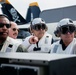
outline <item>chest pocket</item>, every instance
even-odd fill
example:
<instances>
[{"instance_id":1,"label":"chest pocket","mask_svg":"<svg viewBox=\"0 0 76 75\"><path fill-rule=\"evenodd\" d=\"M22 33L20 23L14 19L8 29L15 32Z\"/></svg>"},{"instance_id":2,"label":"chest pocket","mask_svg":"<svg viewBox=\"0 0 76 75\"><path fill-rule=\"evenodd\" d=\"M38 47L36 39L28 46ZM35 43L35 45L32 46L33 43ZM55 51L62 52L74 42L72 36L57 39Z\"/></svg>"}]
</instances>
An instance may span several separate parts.
<instances>
[{"instance_id":1,"label":"chest pocket","mask_svg":"<svg viewBox=\"0 0 76 75\"><path fill-rule=\"evenodd\" d=\"M6 49L6 52L11 52L13 45L10 44Z\"/></svg>"}]
</instances>

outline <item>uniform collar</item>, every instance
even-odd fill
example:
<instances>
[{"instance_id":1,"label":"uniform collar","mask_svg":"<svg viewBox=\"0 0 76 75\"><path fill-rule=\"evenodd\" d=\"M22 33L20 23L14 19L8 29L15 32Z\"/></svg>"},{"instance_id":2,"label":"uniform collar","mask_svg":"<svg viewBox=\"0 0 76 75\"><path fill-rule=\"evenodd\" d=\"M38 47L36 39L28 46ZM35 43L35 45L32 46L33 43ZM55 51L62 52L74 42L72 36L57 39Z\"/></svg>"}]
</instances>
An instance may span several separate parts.
<instances>
[{"instance_id":1,"label":"uniform collar","mask_svg":"<svg viewBox=\"0 0 76 75\"><path fill-rule=\"evenodd\" d=\"M62 44L62 49L65 50L67 46L65 46L65 43L64 45L62 38L60 41L61 46Z\"/></svg>"}]
</instances>

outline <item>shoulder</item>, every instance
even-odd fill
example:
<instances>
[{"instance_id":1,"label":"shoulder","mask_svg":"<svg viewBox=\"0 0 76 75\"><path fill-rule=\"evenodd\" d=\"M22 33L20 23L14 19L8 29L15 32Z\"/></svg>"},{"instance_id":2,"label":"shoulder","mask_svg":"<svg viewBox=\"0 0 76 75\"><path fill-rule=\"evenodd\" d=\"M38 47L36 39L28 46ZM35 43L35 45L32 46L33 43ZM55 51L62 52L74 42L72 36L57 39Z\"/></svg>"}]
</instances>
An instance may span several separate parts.
<instances>
[{"instance_id":1,"label":"shoulder","mask_svg":"<svg viewBox=\"0 0 76 75\"><path fill-rule=\"evenodd\" d=\"M58 48L60 44L58 43L61 41L56 41L58 42L54 42L51 46L51 50L50 53L56 53L57 49Z\"/></svg>"},{"instance_id":2,"label":"shoulder","mask_svg":"<svg viewBox=\"0 0 76 75\"><path fill-rule=\"evenodd\" d=\"M61 41L56 41L58 42L54 42L51 46L59 45L59 42Z\"/></svg>"},{"instance_id":3,"label":"shoulder","mask_svg":"<svg viewBox=\"0 0 76 75\"><path fill-rule=\"evenodd\" d=\"M22 43L22 45L30 45L29 40L32 36L33 35L26 37Z\"/></svg>"},{"instance_id":4,"label":"shoulder","mask_svg":"<svg viewBox=\"0 0 76 75\"><path fill-rule=\"evenodd\" d=\"M75 41L76 41L76 38L72 39Z\"/></svg>"},{"instance_id":5,"label":"shoulder","mask_svg":"<svg viewBox=\"0 0 76 75\"><path fill-rule=\"evenodd\" d=\"M53 39L51 38L53 38L52 35L46 32L43 37L47 38L46 37Z\"/></svg>"},{"instance_id":6,"label":"shoulder","mask_svg":"<svg viewBox=\"0 0 76 75\"><path fill-rule=\"evenodd\" d=\"M30 38L34 35L31 35L27 37L23 40L26 41L24 40L29 40L29 38Z\"/></svg>"},{"instance_id":7,"label":"shoulder","mask_svg":"<svg viewBox=\"0 0 76 75\"><path fill-rule=\"evenodd\" d=\"M52 36L52 35L46 32L45 35Z\"/></svg>"},{"instance_id":8,"label":"shoulder","mask_svg":"<svg viewBox=\"0 0 76 75\"><path fill-rule=\"evenodd\" d=\"M21 43L15 39L11 38L12 37L7 37L7 41L14 44L17 43Z\"/></svg>"}]
</instances>

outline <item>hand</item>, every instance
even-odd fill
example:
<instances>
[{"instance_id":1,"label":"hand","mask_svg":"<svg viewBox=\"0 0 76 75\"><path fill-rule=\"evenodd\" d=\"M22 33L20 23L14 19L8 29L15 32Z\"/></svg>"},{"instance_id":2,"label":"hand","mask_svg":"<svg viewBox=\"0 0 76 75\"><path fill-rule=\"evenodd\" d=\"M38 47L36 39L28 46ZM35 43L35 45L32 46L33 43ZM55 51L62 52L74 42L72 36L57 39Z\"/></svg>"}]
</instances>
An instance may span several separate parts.
<instances>
[{"instance_id":1,"label":"hand","mask_svg":"<svg viewBox=\"0 0 76 75\"><path fill-rule=\"evenodd\" d=\"M30 44L34 44L38 42L38 38L36 36L32 36L29 40Z\"/></svg>"}]
</instances>

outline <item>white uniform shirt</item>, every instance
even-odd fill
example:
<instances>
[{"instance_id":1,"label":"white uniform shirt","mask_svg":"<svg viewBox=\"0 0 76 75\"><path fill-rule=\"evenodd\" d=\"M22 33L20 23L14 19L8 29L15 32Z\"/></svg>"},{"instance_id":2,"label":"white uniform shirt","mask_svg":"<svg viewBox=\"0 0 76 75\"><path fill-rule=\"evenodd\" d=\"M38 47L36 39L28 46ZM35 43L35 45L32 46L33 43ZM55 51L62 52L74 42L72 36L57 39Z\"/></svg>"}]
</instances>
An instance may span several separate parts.
<instances>
[{"instance_id":1,"label":"white uniform shirt","mask_svg":"<svg viewBox=\"0 0 76 75\"><path fill-rule=\"evenodd\" d=\"M34 48L37 48L37 44L30 44L29 42L29 38L33 36L32 35L26 38L22 44L23 45L25 46L29 53L30 52L40 52L41 54L41 52L45 53L43 52L48 53L49 52L51 45L52 39L52 35L51 35L47 33L45 33L43 37L39 40L38 44L38 48L41 48L38 50L34 50Z\"/></svg>"},{"instance_id":2,"label":"white uniform shirt","mask_svg":"<svg viewBox=\"0 0 76 75\"><path fill-rule=\"evenodd\" d=\"M1 52L16 52L16 51L18 47L21 43L14 39L10 37L7 37L7 38L4 43L2 47Z\"/></svg>"},{"instance_id":3,"label":"white uniform shirt","mask_svg":"<svg viewBox=\"0 0 76 75\"><path fill-rule=\"evenodd\" d=\"M64 54L74 54L75 50L76 52L75 46L76 48L76 39L74 38L72 42L67 46L65 50L62 49L62 44L60 44L60 41L58 41L52 44L51 47L51 52L49 53L53 53Z\"/></svg>"}]
</instances>

